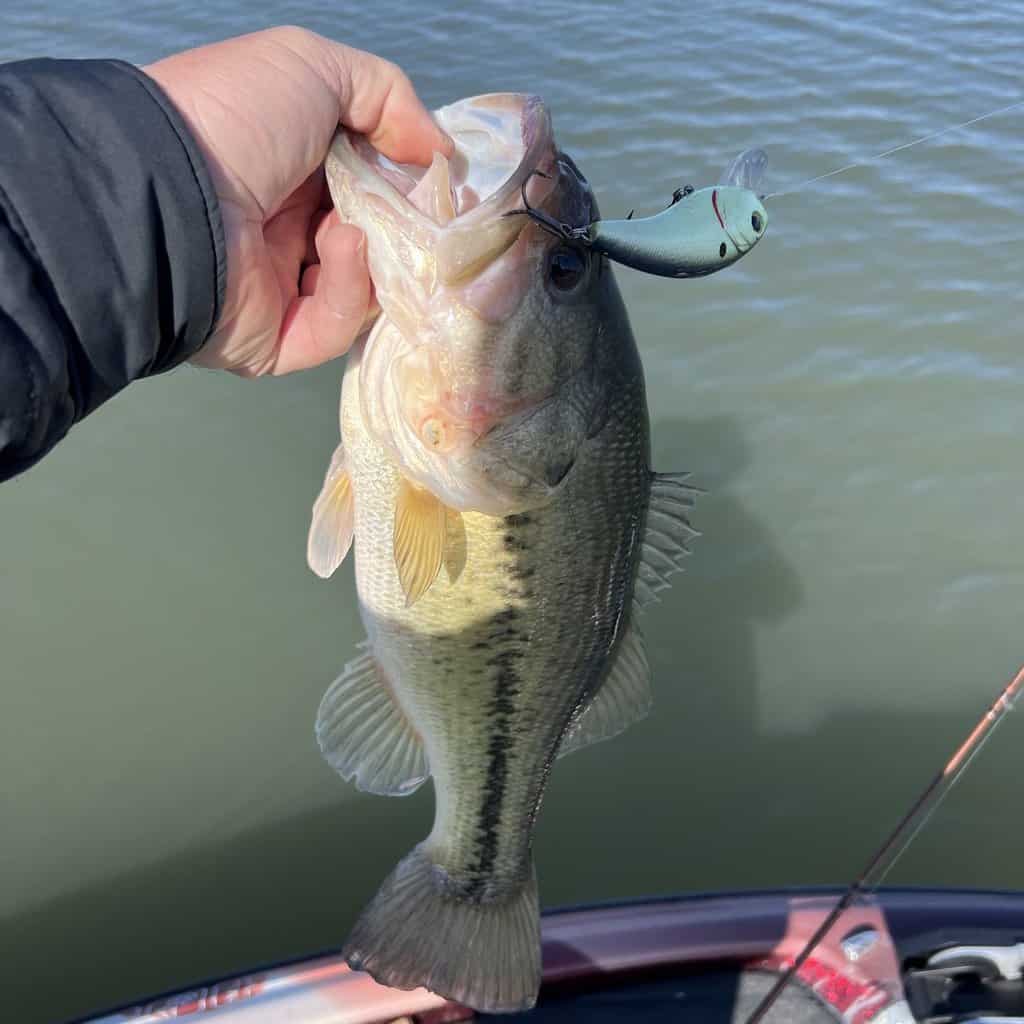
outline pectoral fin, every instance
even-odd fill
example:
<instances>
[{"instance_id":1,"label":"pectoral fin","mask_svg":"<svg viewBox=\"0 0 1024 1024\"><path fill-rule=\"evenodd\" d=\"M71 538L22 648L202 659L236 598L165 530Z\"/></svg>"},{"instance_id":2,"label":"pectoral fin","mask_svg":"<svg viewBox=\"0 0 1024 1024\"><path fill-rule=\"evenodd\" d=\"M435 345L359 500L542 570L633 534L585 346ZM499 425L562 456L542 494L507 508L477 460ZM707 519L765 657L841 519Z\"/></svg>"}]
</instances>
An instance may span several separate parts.
<instances>
[{"instance_id":1,"label":"pectoral fin","mask_svg":"<svg viewBox=\"0 0 1024 1024\"><path fill-rule=\"evenodd\" d=\"M643 638L635 622L631 622L619 645L609 673L589 703L577 712L563 736L558 753L561 757L594 743L611 738L647 716L653 701L650 686L650 672Z\"/></svg>"},{"instance_id":2,"label":"pectoral fin","mask_svg":"<svg viewBox=\"0 0 1024 1024\"><path fill-rule=\"evenodd\" d=\"M689 553L688 541L700 534L690 525L689 514L700 491L685 482L690 474L653 474L641 556L635 587L636 604L642 609L658 600L658 593L671 585L669 576L681 571L683 561Z\"/></svg>"},{"instance_id":3,"label":"pectoral fin","mask_svg":"<svg viewBox=\"0 0 1024 1024\"><path fill-rule=\"evenodd\" d=\"M429 775L428 763L420 738L395 700L392 692L372 653L363 653L350 662L324 695L317 714L316 735L322 754L334 770L361 790L382 795L405 796L416 790Z\"/></svg>"},{"instance_id":4,"label":"pectoral fin","mask_svg":"<svg viewBox=\"0 0 1024 1024\"><path fill-rule=\"evenodd\" d=\"M320 492L314 504L307 545L307 561L312 571L322 578L328 578L343 561L352 544L354 525L354 503L350 478L345 465L343 444L339 444L333 455Z\"/></svg>"},{"instance_id":5,"label":"pectoral fin","mask_svg":"<svg viewBox=\"0 0 1024 1024\"><path fill-rule=\"evenodd\" d=\"M439 572L443 559L447 526L445 505L426 489L403 480L400 487L396 504L393 540L395 562L400 582L406 597L406 606L411 606L427 591Z\"/></svg>"}]
</instances>

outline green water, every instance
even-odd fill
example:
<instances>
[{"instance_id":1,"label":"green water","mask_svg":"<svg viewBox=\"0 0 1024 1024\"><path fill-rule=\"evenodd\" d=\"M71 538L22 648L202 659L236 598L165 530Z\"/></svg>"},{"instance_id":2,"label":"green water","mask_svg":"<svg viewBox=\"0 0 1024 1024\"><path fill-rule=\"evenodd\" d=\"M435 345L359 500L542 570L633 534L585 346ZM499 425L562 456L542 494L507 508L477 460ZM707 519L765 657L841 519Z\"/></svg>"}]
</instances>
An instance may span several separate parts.
<instances>
[{"instance_id":1,"label":"green water","mask_svg":"<svg viewBox=\"0 0 1024 1024\"><path fill-rule=\"evenodd\" d=\"M697 889L841 881L854 872L1024 656L1024 595L1021 308L1024 110L990 120L773 203L767 239L736 268L706 281L672 282L619 273L647 371L657 469L689 469L708 492L695 517L702 532L686 574L647 619L657 711L624 737L559 763L542 811L535 847L545 905ZM133 387L83 424L38 468L0 490L0 993L18 1021L52 1021L263 962L336 945L387 869L430 827L431 792L396 801L355 794L319 761L311 726L320 696L361 637L349 565L325 584L304 567L308 511L335 441L340 364L289 379L251 383L190 368ZM766 147L775 189L1021 98L1024 37L1018 4L904 3L637 4L627 16L616 3L348 4L38 0L1 16L0 57L112 55L143 62L167 51L274 23L297 22L400 61L431 105L495 89L540 92L553 108L558 139L590 178L608 215L655 210L683 183L708 184L741 148ZM1012 719L889 880L913 883L1022 887L1024 832L1019 813L1022 728Z\"/></svg>"}]
</instances>

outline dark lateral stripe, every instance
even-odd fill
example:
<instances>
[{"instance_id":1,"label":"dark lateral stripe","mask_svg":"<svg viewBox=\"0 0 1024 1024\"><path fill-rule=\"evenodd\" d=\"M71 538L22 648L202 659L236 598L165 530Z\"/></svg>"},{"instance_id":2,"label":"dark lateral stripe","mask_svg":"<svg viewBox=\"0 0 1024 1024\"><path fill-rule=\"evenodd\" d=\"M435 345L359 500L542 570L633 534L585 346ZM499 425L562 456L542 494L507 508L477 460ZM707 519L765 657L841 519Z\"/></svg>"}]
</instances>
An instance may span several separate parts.
<instances>
[{"instance_id":1,"label":"dark lateral stripe","mask_svg":"<svg viewBox=\"0 0 1024 1024\"><path fill-rule=\"evenodd\" d=\"M488 704L488 715L491 731L487 749L488 765L475 841L476 861L467 872L470 880L465 891L469 899L482 897L488 884L498 853L499 831L508 776L508 759L511 746L510 725L516 710L516 702L521 693L521 679L517 665L523 655L516 626L518 612L510 606L494 617L490 631L497 649L487 663L494 670L494 693Z\"/></svg>"}]
</instances>

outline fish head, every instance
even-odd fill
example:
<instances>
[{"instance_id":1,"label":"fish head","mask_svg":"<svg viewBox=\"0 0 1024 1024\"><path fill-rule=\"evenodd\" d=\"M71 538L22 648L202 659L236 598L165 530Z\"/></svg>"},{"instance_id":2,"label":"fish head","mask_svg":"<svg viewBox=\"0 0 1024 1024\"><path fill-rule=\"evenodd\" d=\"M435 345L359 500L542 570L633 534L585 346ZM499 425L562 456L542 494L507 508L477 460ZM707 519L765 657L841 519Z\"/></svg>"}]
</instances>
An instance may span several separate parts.
<instances>
[{"instance_id":1,"label":"fish head","mask_svg":"<svg viewBox=\"0 0 1024 1024\"><path fill-rule=\"evenodd\" d=\"M550 234L525 215L524 202L562 222L586 226L597 214L590 187L571 159L556 150L548 110L538 98L514 94L493 94L461 101L437 111L435 117L456 143L451 159L436 153L428 170L391 164L362 139L339 133L327 162L328 182L341 217L365 230L370 271L383 317L366 342L359 373L362 416L371 435L388 451L405 476L434 493L450 507L504 516L549 502L570 472L581 444L592 434L603 410L602 353L607 345L603 308L608 281L603 279L601 258Z\"/></svg>"},{"instance_id":2,"label":"fish head","mask_svg":"<svg viewBox=\"0 0 1024 1024\"><path fill-rule=\"evenodd\" d=\"M718 186L704 192L710 192L713 210L720 223L725 236L723 243L726 247L725 261L730 263L749 252L763 236L768 223L768 216L760 197L751 190L736 186Z\"/></svg>"}]
</instances>

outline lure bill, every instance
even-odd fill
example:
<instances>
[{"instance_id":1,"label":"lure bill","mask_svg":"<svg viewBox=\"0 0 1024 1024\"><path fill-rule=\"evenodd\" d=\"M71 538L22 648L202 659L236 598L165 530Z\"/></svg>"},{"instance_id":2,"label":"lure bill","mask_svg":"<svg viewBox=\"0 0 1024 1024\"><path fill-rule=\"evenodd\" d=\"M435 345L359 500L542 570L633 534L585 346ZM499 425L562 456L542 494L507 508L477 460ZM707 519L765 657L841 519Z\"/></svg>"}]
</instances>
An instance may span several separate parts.
<instances>
[{"instance_id":1,"label":"lure bill","mask_svg":"<svg viewBox=\"0 0 1024 1024\"><path fill-rule=\"evenodd\" d=\"M697 190L690 186L676 190L668 207L651 217L613 220L597 220L581 227L563 223L527 203L524 184L523 209L510 212L528 216L557 237L644 273L673 278L705 277L728 267L750 251L764 235L769 218L757 191L768 161L763 149L749 149L738 155L725 171L721 184Z\"/></svg>"},{"instance_id":2,"label":"lure bill","mask_svg":"<svg viewBox=\"0 0 1024 1024\"><path fill-rule=\"evenodd\" d=\"M746 1024L759 1024L796 974L847 908L860 896L876 888L960 777L987 740L1012 708L1014 702L1024 688L1024 666L1022 666L975 725L941 770L931 781L880 847L856 879L851 883L791 964L747 1019Z\"/></svg>"}]
</instances>

